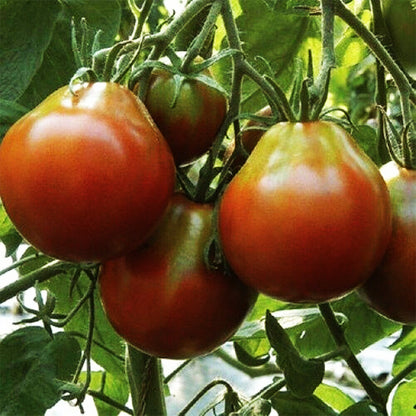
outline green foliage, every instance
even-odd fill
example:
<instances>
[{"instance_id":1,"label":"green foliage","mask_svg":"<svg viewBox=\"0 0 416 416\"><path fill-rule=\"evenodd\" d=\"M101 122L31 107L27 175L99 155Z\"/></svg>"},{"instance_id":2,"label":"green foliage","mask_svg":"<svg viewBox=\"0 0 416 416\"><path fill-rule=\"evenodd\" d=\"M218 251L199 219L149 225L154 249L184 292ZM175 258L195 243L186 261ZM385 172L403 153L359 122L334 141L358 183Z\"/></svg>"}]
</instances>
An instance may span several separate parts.
<instances>
[{"instance_id":1,"label":"green foliage","mask_svg":"<svg viewBox=\"0 0 416 416\"><path fill-rule=\"evenodd\" d=\"M41 416L61 398L61 388L66 380L69 380L75 371L80 355L80 347L76 339L64 333L56 333L52 339L42 327L26 327L18 330L6 336L0 343L0 415L5 416Z\"/></svg>"}]
</instances>

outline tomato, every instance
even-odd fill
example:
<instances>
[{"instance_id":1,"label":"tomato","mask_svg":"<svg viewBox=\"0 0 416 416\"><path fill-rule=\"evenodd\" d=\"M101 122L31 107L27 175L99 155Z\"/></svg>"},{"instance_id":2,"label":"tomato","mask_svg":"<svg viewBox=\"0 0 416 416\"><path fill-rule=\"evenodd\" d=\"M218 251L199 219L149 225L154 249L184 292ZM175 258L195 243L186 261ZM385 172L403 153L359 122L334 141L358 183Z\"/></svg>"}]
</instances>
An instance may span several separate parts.
<instances>
[{"instance_id":1,"label":"tomato","mask_svg":"<svg viewBox=\"0 0 416 416\"><path fill-rule=\"evenodd\" d=\"M175 168L169 147L149 116L144 106L129 90L115 83L94 83L78 85L74 96L66 86L58 90L10 128L0 147L0 194L6 210L16 227L29 243L50 256L71 261L96 261L119 256L136 248L148 236L164 213L173 192L175 177Z\"/></svg>"},{"instance_id":2,"label":"tomato","mask_svg":"<svg viewBox=\"0 0 416 416\"><path fill-rule=\"evenodd\" d=\"M99 280L102 302L109 320L120 335L132 345L145 352L156 356L175 359L187 358L207 353L218 347L230 337L242 322L256 299L256 294L236 278L226 275L219 270L209 270L205 264L203 252L211 236L213 207L207 204L198 204L187 199L182 194L175 194L170 207L162 222L145 246L126 256L105 262L102 268Z\"/></svg>"},{"instance_id":3,"label":"tomato","mask_svg":"<svg viewBox=\"0 0 416 416\"><path fill-rule=\"evenodd\" d=\"M304 123L279 123L269 129L262 137L242 168L232 180L224 192L219 209L219 232L225 256L234 272L246 283L261 292L282 300L294 302L321 302L342 296L364 282L375 268L384 253L391 231L391 210L387 188L376 166L356 145L348 134L336 124L319 121Z\"/></svg>"},{"instance_id":4,"label":"tomato","mask_svg":"<svg viewBox=\"0 0 416 416\"><path fill-rule=\"evenodd\" d=\"M152 73L148 90L144 102L149 112L170 146L176 162L179 166L190 162L202 155L209 150L225 117L227 106L226 98L222 93L199 80L191 79L184 79L175 102L175 82L173 74L165 70L157 69Z\"/></svg>"},{"instance_id":5,"label":"tomato","mask_svg":"<svg viewBox=\"0 0 416 416\"><path fill-rule=\"evenodd\" d=\"M416 76L416 8L411 4L411 0L383 0L382 4L383 8L383 14L386 25L392 40L393 52L402 65L412 76Z\"/></svg>"},{"instance_id":6,"label":"tomato","mask_svg":"<svg viewBox=\"0 0 416 416\"><path fill-rule=\"evenodd\" d=\"M374 309L390 319L407 324L416 324L416 171L401 168L394 162L389 162L380 169L389 189L393 212L393 232L387 250L380 264L370 278L359 291L361 295Z\"/></svg>"}]
</instances>

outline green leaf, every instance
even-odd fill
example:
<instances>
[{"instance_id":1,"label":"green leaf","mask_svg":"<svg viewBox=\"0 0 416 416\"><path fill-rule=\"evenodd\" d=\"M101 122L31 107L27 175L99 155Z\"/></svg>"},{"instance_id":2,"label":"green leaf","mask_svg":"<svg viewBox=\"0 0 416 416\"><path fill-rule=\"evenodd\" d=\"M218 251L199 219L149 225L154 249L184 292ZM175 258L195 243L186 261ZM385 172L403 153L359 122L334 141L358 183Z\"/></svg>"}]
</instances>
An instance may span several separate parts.
<instances>
[{"instance_id":1,"label":"green leaf","mask_svg":"<svg viewBox=\"0 0 416 416\"><path fill-rule=\"evenodd\" d=\"M378 149L378 140L377 133L375 129L367 125L360 125L355 128L351 129L351 133L353 137L360 147L373 161L375 163L380 166L381 165L381 161Z\"/></svg>"},{"instance_id":2,"label":"green leaf","mask_svg":"<svg viewBox=\"0 0 416 416\"><path fill-rule=\"evenodd\" d=\"M277 354L276 360L279 367L283 371L288 388L295 397L304 398L311 396L315 389L322 381L324 374L325 366L323 361L312 359L306 359L301 356L293 345L288 335L275 318L267 311L266 318L266 332L271 345L275 350Z\"/></svg>"},{"instance_id":3,"label":"green leaf","mask_svg":"<svg viewBox=\"0 0 416 416\"><path fill-rule=\"evenodd\" d=\"M92 356L93 360L107 371L116 375L120 375L124 374L124 342L116 333L108 321L102 308L97 289L94 294L95 298L95 317L94 342L92 348ZM81 274L73 290L72 297L70 295L71 275L59 275L49 280L41 285L41 289L49 289L56 297L56 305L55 312L61 314L66 314L75 307L79 300L88 289L89 284L89 280L85 274ZM88 331L89 323L88 304L84 305L71 321L65 327L65 331L72 331L85 337ZM80 342L82 346L86 343L83 339Z\"/></svg>"},{"instance_id":4,"label":"green leaf","mask_svg":"<svg viewBox=\"0 0 416 416\"><path fill-rule=\"evenodd\" d=\"M18 233L6 213L4 207L0 201L0 241L5 245L6 249L6 257L7 257L13 254L22 242L22 237Z\"/></svg>"},{"instance_id":5,"label":"green leaf","mask_svg":"<svg viewBox=\"0 0 416 416\"><path fill-rule=\"evenodd\" d=\"M129 386L125 375L116 376L110 373L98 372L91 372L91 381L89 389L105 395L120 404L125 405L129 397ZM115 416L119 415L120 411L114 407L97 398L94 395L94 400L99 416ZM80 379L81 382L85 381L86 373L83 373Z\"/></svg>"},{"instance_id":6,"label":"green leaf","mask_svg":"<svg viewBox=\"0 0 416 416\"><path fill-rule=\"evenodd\" d=\"M354 400L348 395L343 391L337 387L322 383L315 389L314 395L330 406L335 410L339 412L344 410L350 406L354 404Z\"/></svg>"},{"instance_id":7,"label":"green leaf","mask_svg":"<svg viewBox=\"0 0 416 416\"><path fill-rule=\"evenodd\" d=\"M395 391L392 401L392 411L391 416L404 416L402 415L411 416L416 416L416 401L415 397L416 385L416 380L411 382L404 382L399 385Z\"/></svg>"},{"instance_id":8,"label":"green leaf","mask_svg":"<svg viewBox=\"0 0 416 416\"><path fill-rule=\"evenodd\" d=\"M300 400L289 392L279 392L275 394L271 400L272 406L278 413L279 416L329 416L336 416L337 413L316 396L313 396Z\"/></svg>"},{"instance_id":9,"label":"green leaf","mask_svg":"<svg viewBox=\"0 0 416 416\"><path fill-rule=\"evenodd\" d=\"M269 354L267 354L259 356L254 356L249 353L243 346L236 342L234 342L234 348L237 359L245 365L254 367L259 366L266 364L269 360L270 358Z\"/></svg>"},{"instance_id":10,"label":"green leaf","mask_svg":"<svg viewBox=\"0 0 416 416\"><path fill-rule=\"evenodd\" d=\"M0 90L1 98L13 101L17 100L25 91L42 62L44 54L51 40L56 21L61 8L60 3L56 0L30 0L12 1L8 0L0 2L0 14L1 18L0 33L0 43L2 47L0 51Z\"/></svg>"},{"instance_id":11,"label":"green leaf","mask_svg":"<svg viewBox=\"0 0 416 416\"><path fill-rule=\"evenodd\" d=\"M12 125L26 113L29 111L26 107L20 105L12 101L0 99L0 144L3 137Z\"/></svg>"},{"instance_id":12,"label":"green leaf","mask_svg":"<svg viewBox=\"0 0 416 416\"><path fill-rule=\"evenodd\" d=\"M365 416L382 416L385 414L380 412L379 412L371 402L367 400L366 400L359 402L349 407L342 412L341 412L339 416L358 416L356 415Z\"/></svg>"},{"instance_id":13,"label":"green leaf","mask_svg":"<svg viewBox=\"0 0 416 416\"><path fill-rule=\"evenodd\" d=\"M25 94L21 97L20 102L32 109L56 89L67 84L77 69L71 43L71 19L78 25L82 17L86 19L90 35L87 44L87 52L91 51L94 35L99 30L103 30L100 39L102 48L112 45L118 32L121 18L121 7L118 0L68 0L63 2L64 7L54 30L49 46L45 52L42 64Z\"/></svg>"},{"instance_id":14,"label":"green leaf","mask_svg":"<svg viewBox=\"0 0 416 416\"><path fill-rule=\"evenodd\" d=\"M416 361L416 339L414 341L402 347L396 354L394 359L392 372L393 376L397 375L405 368L411 363ZM416 370L406 376L407 379L416 379Z\"/></svg>"},{"instance_id":15,"label":"green leaf","mask_svg":"<svg viewBox=\"0 0 416 416\"><path fill-rule=\"evenodd\" d=\"M0 415L5 416L39 416L44 415L45 411L59 401L61 397L60 386L64 385L64 380L70 380L76 369L80 356L80 348L76 339L64 333L57 333L52 340L42 327L26 327L18 330L6 336L0 343Z\"/></svg>"}]
</instances>

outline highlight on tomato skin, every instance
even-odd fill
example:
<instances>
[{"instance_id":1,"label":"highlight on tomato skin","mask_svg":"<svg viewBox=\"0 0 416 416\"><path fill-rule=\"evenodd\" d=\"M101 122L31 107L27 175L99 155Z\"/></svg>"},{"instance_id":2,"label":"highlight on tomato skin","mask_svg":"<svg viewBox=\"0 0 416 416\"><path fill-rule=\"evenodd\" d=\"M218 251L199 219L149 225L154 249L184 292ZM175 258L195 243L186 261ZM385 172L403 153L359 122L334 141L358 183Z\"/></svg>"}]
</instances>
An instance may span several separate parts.
<instances>
[{"instance_id":1,"label":"highlight on tomato skin","mask_svg":"<svg viewBox=\"0 0 416 416\"><path fill-rule=\"evenodd\" d=\"M416 325L416 171L400 167L393 161L383 165L380 169L389 189L393 212L393 231L385 255L373 274L358 291L362 298L375 310L386 317L403 324Z\"/></svg>"},{"instance_id":2,"label":"highlight on tomato skin","mask_svg":"<svg viewBox=\"0 0 416 416\"><path fill-rule=\"evenodd\" d=\"M219 234L225 257L236 275L247 284L260 292L284 301L315 303L327 301L343 296L361 285L371 274L381 259L387 246L391 231L391 209L387 188L376 166L358 147L344 129L330 122L317 121L306 123L279 123L272 127L264 134L243 166L227 187L220 202L218 218Z\"/></svg>"},{"instance_id":3,"label":"highlight on tomato skin","mask_svg":"<svg viewBox=\"0 0 416 416\"><path fill-rule=\"evenodd\" d=\"M17 229L28 242L47 255L74 262L99 261L119 256L136 248L148 236L164 213L174 189L175 177L175 168L172 155L166 142L142 103L126 88L114 83L97 82L76 85L73 92L67 86L57 90L10 128L0 145L0 195L7 213Z\"/></svg>"},{"instance_id":4,"label":"highlight on tomato skin","mask_svg":"<svg viewBox=\"0 0 416 416\"><path fill-rule=\"evenodd\" d=\"M254 304L258 294L235 277L227 275L219 270L209 270L204 261L204 250L211 237L213 205L194 203L178 192L173 195L171 204L162 221L143 247L123 257L104 262L99 277L100 296L106 314L110 322L122 338L141 351L161 358L184 359L206 354L217 348L230 338L240 325Z\"/></svg>"}]
</instances>

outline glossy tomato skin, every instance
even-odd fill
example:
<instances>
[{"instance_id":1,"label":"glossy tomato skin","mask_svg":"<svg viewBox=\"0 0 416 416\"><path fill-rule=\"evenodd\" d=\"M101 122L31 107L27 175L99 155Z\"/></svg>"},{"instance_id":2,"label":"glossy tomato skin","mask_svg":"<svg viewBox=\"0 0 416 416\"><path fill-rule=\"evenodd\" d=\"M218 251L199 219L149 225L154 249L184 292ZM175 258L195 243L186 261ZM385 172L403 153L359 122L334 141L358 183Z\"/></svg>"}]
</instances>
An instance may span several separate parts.
<instances>
[{"instance_id":1,"label":"glossy tomato skin","mask_svg":"<svg viewBox=\"0 0 416 416\"><path fill-rule=\"evenodd\" d=\"M165 358L178 359L188 358L208 353L222 344L235 332L252 306L256 298L256 294L235 277L231 277L218 270L209 270L204 263L203 252L212 232L212 220L213 206L206 204L198 204L190 201L180 194L175 194L170 207L163 220L145 246L127 256L106 262L102 266L99 281L102 302L109 320L120 335L131 344L146 353Z\"/></svg>"},{"instance_id":2,"label":"glossy tomato skin","mask_svg":"<svg viewBox=\"0 0 416 416\"><path fill-rule=\"evenodd\" d=\"M395 162L389 162L380 169L389 189L393 212L393 222L392 235L385 255L376 270L359 291L361 295L376 311L393 320L406 324L416 325L416 171L399 167Z\"/></svg>"},{"instance_id":3,"label":"glossy tomato skin","mask_svg":"<svg viewBox=\"0 0 416 416\"><path fill-rule=\"evenodd\" d=\"M175 102L175 83L173 75L167 71L157 69L152 73L148 90L144 102L152 117L169 144L177 164L182 165L190 162L199 157L209 150L221 125L224 120L227 108L226 98L222 93L198 80L187 79L182 83L179 94Z\"/></svg>"},{"instance_id":4,"label":"glossy tomato skin","mask_svg":"<svg viewBox=\"0 0 416 416\"><path fill-rule=\"evenodd\" d=\"M391 212L387 188L376 166L359 149L345 131L333 123L321 122L303 123L279 123L272 127L262 137L242 168L233 179L225 191L219 209L219 232L225 256L235 273L246 283L261 292L282 300L294 302L321 302L342 296L364 282L375 268L385 250L391 231Z\"/></svg>"},{"instance_id":5,"label":"glossy tomato skin","mask_svg":"<svg viewBox=\"0 0 416 416\"><path fill-rule=\"evenodd\" d=\"M144 106L128 89L113 83L94 83L78 85L74 96L66 86L58 90L15 124L7 133L0 147L0 193L5 209L18 230L32 245L50 256L71 261L99 261L121 255L134 249L147 237L163 214L173 192L175 177L175 169L172 156L167 144L148 114Z\"/></svg>"},{"instance_id":6,"label":"glossy tomato skin","mask_svg":"<svg viewBox=\"0 0 416 416\"><path fill-rule=\"evenodd\" d=\"M393 52L403 66L412 76L416 76L416 8L411 5L411 0L383 0L382 3L383 16L392 41Z\"/></svg>"}]
</instances>

